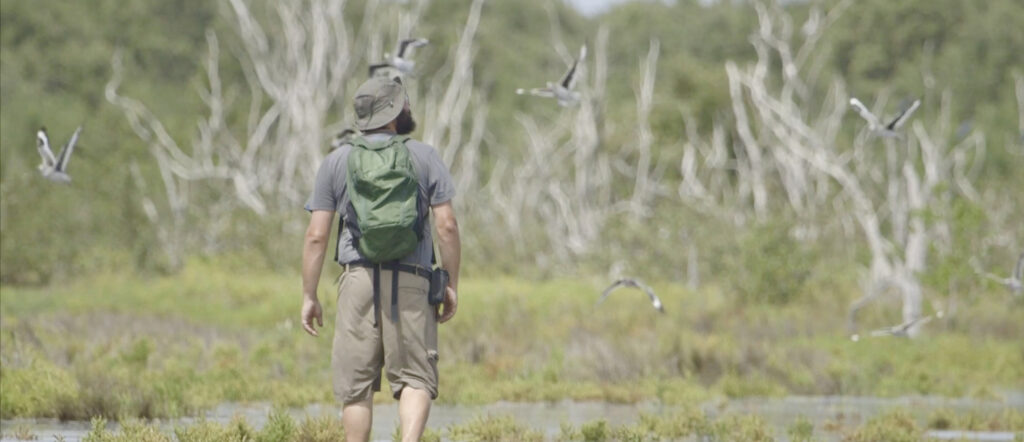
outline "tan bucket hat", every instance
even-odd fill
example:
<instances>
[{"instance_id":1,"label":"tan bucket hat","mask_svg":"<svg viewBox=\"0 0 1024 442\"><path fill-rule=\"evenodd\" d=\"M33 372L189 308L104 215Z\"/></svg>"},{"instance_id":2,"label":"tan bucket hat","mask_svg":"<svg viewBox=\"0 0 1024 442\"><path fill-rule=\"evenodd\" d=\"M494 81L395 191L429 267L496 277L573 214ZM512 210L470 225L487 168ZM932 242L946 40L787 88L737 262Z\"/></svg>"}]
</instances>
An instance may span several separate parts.
<instances>
[{"instance_id":1,"label":"tan bucket hat","mask_svg":"<svg viewBox=\"0 0 1024 442\"><path fill-rule=\"evenodd\" d=\"M404 87L400 82L386 77L374 77L363 83L356 91L354 98L354 109L356 113L356 127L361 130L370 130L384 126L396 118L404 108L407 97Z\"/></svg>"}]
</instances>

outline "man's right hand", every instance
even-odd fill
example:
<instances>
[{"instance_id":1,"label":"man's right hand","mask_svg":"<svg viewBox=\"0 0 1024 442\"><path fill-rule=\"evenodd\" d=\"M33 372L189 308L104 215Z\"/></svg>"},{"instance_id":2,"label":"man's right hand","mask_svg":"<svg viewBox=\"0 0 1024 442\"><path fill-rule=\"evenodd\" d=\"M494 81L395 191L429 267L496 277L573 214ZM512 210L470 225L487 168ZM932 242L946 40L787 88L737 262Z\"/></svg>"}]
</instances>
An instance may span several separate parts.
<instances>
[{"instance_id":1,"label":"man's right hand","mask_svg":"<svg viewBox=\"0 0 1024 442\"><path fill-rule=\"evenodd\" d=\"M454 316L457 310L458 302L458 296L456 290L449 286L450 287L446 287L446 292L445 297L439 309L443 306L443 311L440 315L439 322L442 323L446 322Z\"/></svg>"}]
</instances>

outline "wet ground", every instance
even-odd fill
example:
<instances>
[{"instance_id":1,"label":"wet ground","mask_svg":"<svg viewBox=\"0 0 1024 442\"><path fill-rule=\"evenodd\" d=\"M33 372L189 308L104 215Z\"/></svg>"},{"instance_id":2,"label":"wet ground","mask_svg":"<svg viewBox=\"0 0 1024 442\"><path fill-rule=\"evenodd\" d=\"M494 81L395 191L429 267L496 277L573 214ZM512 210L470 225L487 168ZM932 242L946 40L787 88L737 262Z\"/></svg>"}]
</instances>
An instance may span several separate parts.
<instances>
[{"instance_id":1,"label":"wet ground","mask_svg":"<svg viewBox=\"0 0 1024 442\"><path fill-rule=\"evenodd\" d=\"M1003 400L954 399L929 397L879 398L861 397L811 397L757 398L704 403L702 407L712 417L730 414L754 414L760 416L775 428L778 440L785 440L787 426L801 416L814 423L816 437L825 440L839 440L843 430L856 427L872 417L896 409L904 410L922 421L936 411L944 409L957 413L997 411L1009 408L1024 409L1024 392L1007 394ZM562 423L578 425L603 418L612 426L636 422L640 414L670 414L677 409L652 403L628 404L565 401L550 403L521 403L503 402L482 406L435 405L431 412L429 427L440 430L452 424L462 424L478 416L510 416L534 429L543 429L550 437L559 434ZM68 442L78 442L89 432L89 422L64 422L42 419L20 419L2 422L3 442L14 441L10 434L17 427L27 427L42 441L62 440ZM205 417L215 422L227 422L237 415L242 415L253 427L261 428L272 408L269 404L224 404L208 412ZM397 404L381 404L374 407L373 440L389 440L398 422ZM1007 432L934 431L928 435L936 439L964 440L1014 440L1014 434ZM337 406L323 404L289 410L293 417L298 419L338 414ZM196 417L153 422L168 430L194 422Z\"/></svg>"}]
</instances>

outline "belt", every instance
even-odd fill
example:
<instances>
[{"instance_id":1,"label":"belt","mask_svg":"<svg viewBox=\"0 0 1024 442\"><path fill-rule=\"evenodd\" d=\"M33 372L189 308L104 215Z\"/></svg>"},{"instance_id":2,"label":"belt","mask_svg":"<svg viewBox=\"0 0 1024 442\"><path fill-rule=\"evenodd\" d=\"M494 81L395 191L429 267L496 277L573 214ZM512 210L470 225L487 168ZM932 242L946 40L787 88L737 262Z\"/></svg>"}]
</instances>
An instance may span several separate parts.
<instances>
[{"instance_id":1,"label":"belt","mask_svg":"<svg viewBox=\"0 0 1024 442\"><path fill-rule=\"evenodd\" d=\"M413 274L425 278L429 281L431 277L431 272L419 266L397 262L375 263L364 261L357 261L346 264L350 266L369 268L373 270L373 299L375 312L374 317L374 326L377 327L377 318L380 314L380 270L388 270L392 271L392 281L391 318L391 322L398 322L398 272L403 272Z\"/></svg>"},{"instance_id":2,"label":"belt","mask_svg":"<svg viewBox=\"0 0 1024 442\"><path fill-rule=\"evenodd\" d=\"M360 261L355 261L346 265L368 268L378 268L381 270L387 270L404 272L413 274L428 279L431 277L431 271L417 265L394 262L390 262L375 264L375 263Z\"/></svg>"}]
</instances>

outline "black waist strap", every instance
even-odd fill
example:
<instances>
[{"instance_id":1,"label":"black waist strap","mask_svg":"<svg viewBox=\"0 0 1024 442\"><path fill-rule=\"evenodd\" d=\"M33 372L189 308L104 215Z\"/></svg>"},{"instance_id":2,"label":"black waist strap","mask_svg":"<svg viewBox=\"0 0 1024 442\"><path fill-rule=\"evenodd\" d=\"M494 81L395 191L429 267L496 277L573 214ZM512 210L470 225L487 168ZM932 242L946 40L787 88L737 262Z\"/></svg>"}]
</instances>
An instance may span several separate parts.
<instances>
[{"instance_id":1,"label":"black waist strap","mask_svg":"<svg viewBox=\"0 0 1024 442\"><path fill-rule=\"evenodd\" d=\"M392 271L392 287L391 310L390 314L392 322L398 322L399 315L398 304L398 272L404 272L413 274L430 280L432 272L416 265L393 262L376 264L368 262L357 261L347 264L351 266L363 267L372 269L373 273L373 294L375 327L376 321L380 316L380 270L388 270Z\"/></svg>"},{"instance_id":2,"label":"black waist strap","mask_svg":"<svg viewBox=\"0 0 1024 442\"><path fill-rule=\"evenodd\" d=\"M420 276L429 280L431 276L431 272L424 268L416 265L396 262L390 262L377 264L361 261L356 261L347 264L351 266L370 268L378 268L381 270L399 271L413 274Z\"/></svg>"}]
</instances>

